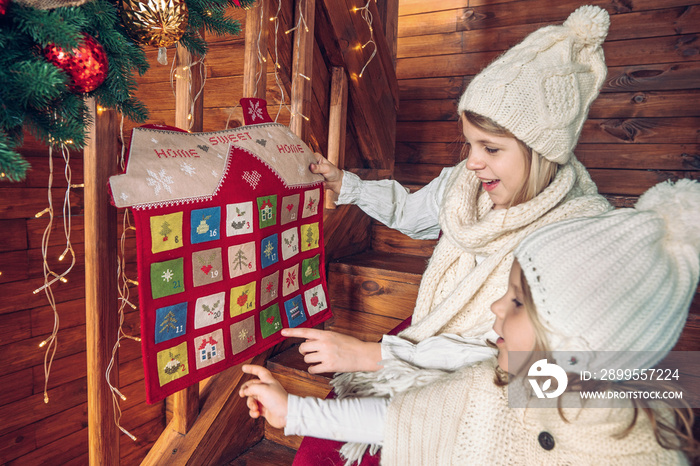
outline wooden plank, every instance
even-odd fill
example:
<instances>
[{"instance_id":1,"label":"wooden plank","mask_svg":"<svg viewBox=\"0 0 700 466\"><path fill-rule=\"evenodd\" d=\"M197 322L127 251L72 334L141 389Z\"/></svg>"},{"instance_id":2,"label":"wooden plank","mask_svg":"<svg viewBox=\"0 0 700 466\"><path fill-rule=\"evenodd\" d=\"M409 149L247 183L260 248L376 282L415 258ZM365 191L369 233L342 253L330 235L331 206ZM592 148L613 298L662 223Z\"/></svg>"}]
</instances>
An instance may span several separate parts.
<instances>
[{"instance_id":1,"label":"wooden plank","mask_svg":"<svg viewBox=\"0 0 700 466\"><path fill-rule=\"evenodd\" d=\"M0 314L4 314L20 310L33 308L42 306L46 304L46 296L41 292L35 294L32 292L43 285L43 280L37 280L39 279L7 284L0 284L0 296L3 296L3 302L0 308ZM53 287L54 297L57 303L61 303L77 299L84 296L84 272L79 271L71 275L66 283L57 282Z\"/></svg>"},{"instance_id":2,"label":"wooden plank","mask_svg":"<svg viewBox=\"0 0 700 466\"><path fill-rule=\"evenodd\" d=\"M620 93L603 93L594 102L589 113L589 118L619 118L642 117L671 117L700 116L700 110L697 104L700 99L700 90L679 90L677 91L644 91ZM458 120L457 105L456 99L444 99L442 100L411 100L404 102L398 115L398 121L454 121Z\"/></svg>"},{"instance_id":3,"label":"wooden plank","mask_svg":"<svg viewBox=\"0 0 700 466\"><path fill-rule=\"evenodd\" d=\"M389 228L378 222L374 221L372 224L372 244L371 248L376 251L397 254L408 254L414 256L421 256L427 259L431 256L438 240L419 240L413 239L396 230Z\"/></svg>"},{"instance_id":4,"label":"wooden plank","mask_svg":"<svg viewBox=\"0 0 700 466\"><path fill-rule=\"evenodd\" d=\"M697 34L683 35L644 39L635 39L608 43L605 47L606 62L609 67L620 66L627 66L652 65L670 63L687 63L700 60L695 44L697 40ZM439 56L413 57L397 59L397 75L404 79L427 77L440 77L474 75L479 72L501 53L494 51L461 53Z\"/></svg>"},{"instance_id":5,"label":"wooden plank","mask_svg":"<svg viewBox=\"0 0 700 466\"><path fill-rule=\"evenodd\" d=\"M418 285L427 265L424 257L403 254L399 255L373 251L367 251L351 256L345 257L340 260L329 265L329 270L334 273L342 273L361 276L372 279L390 280L409 284Z\"/></svg>"},{"instance_id":6,"label":"wooden plank","mask_svg":"<svg viewBox=\"0 0 700 466\"><path fill-rule=\"evenodd\" d=\"M696 88L700 74L700 63L694 62L673 62L667 63L623 66L609 66L607 79L601 92L638 91L692 89Z\"/></svg>"},{"instance_id":7,"label":"wooden plank","mask_svg":"<svg viewBox=\"0 0 700 466\"><path fill-rule=\"evenodd\" d=\"M244 62L244 79L243 96L248 97L256 97L265 99L265 95L267 72L266 56L268 47L269 27L270 22L269 17L270 1L266 0L257 1L254 6L247 10L246 15Z\"/></svg>"},{"instance_id":8,"label":"wooden plank","mask_svg":"<svg viewBox=\"0 0 700 466\"><path fill-rule=\"evenodd\" d=\"M351 311L340 308L334 309L334 318L330 321L326 321L326 329L353 336L361 340L376 342L380 341L383 335L386 334L402 322L402 320L373 314L369 314L357 311Z\"/></svg>"},{"instance_id":9,"label":"wooden plank","mask_svg":"<svg viewBox=\"0 0 700 466\"><path fill-rule=\"evenodd\" d=\"M590 174L601 193L608 194L637 196L656 184L668 180L676 180L681 178L700 179L700 171L644 170L589 169ZM405 184L425 185L438 175L443 167L441 166L423 164L419 165L397 164L396 171L396 179Z\"/></svg>"},{"instance_id":10,"label":"wooden plank","mask_svg":"<svg viewBox=\"0 0 700 466\"><path fill-rule=\"evenodd\" d=\"M366 24L359 13L351 11L356 5L347 0L342 2L323 2L320 15L329 26L318 31L317 39L326 52L328 61L335 66L344 66L349 73L349 102L348 125L357 145L361 159L355 162L346 156L346 167L361 166L390 169L393 165L393 157L395 141L395 112L398 105L398 88L391 59L386 57L388 49L382 41L378 41L383 35L379 24L374 30L378 43L377 56L365 69L362 77L358 76L367 62L371 49L362 49L362 45L369 37ZM366 38L360 43L360 37ZM370 2L370 8L375 7Z\"/></svg>"},{"instance_id":11,"label":"wooden plank","mask_svg":"<svg viewBox=\"0 0 700 466\"><path fill-rule=\"evenodd\" d=\"M64 411L68 409L85 403L87 398L87 389L84 377L49 390L50 403L44 403L44 394L40 393L0 407L0 416L3 420L0 430L0 436L14 431L19 428Z\"/></svg>"},{"instance_id":12,"label":"wooden plank","mask_svg":"<svg viewBox=\"0 0 700 466\"><path fill-rule=\"evenodd\" d=\"M463 153L464 145L462 141L456 141L451 143L430 143L408 142L397 142L396 163L416 163L439 164L447 167L455 165L465 158Z\"/></svg>"},{"instance_id":13,"label":"wooden plank","mask_svg":"<svg viewBox=\"0 0 700 466\"><path fill-rule=\"evenodd\" d=\"M73 300L64 302L57 304L57 311L60 317L60 330L85 325L85 298ZM32 336L38 336L50 334L53 328L54 320L53 309L48 305L31 309L30 313L31 317L31 328Z\"/></svg>"},{"instance_id":14,"label":"wooden plank","mask_svg":"<svg viewBox=\"0 0 700 466\"><path fill-rule=\"evenodd\" d=\"M44 148L45 153L41 156L25 154L23 150L20 151L27 161L31 163L32 168L28 173L26 180L22 182L22 186L29 187L35 187L46 188L49 176L48 149ZM53 159L54 170L52 186L64 190L67 186L67 182L65 174L65 164L60 150L54 150L52 155ZM82 153L75 151L69 151L69 164L71 176L71 185L77 185L83 183L83 166ZM82 189L77 186L72 189Z\"/></svg>"},{"instance_id":15,"label":"wooden plank","mask_svg":"<svg viewBox=\"0 0 700 466\"><path fill-rule=\"evenodd\" d=\"M87 369L89 432L89 456L91 465L119 463L118 431L112 419L112 395L104 375L111 358L112 347L117 337L117 289L113 277L117 268L116 246L117 242L117 228L116 209L110 205L109 193L105 188L111 176L118 173L117 162L120 151L118 137L119 121L115 110L105 110L98 114L94 98L86 101L95 122L89 128L89 142L85 148L84 162L85 178L85 278Z\"/></svg>"},{"instance_id":16,"label":"wooden plank","mask_svg":"<svg viewBox=\"0 0 700 466\"><path fill-rule=\"evenodd\" d=\"M606 142L617 143L666 143L697 144L700 140L700 136L696 131L700 124L700 117L655 118L589 119L584 124L579 143L602 143ZM397 123L397 141L425 143L438 142L452 142L460 138L461 133L456 122L446 121L416 122L411 121Z\"/></svg>"},{"instance_id":17,"label":"wooden plank","mask_svg":"<svg viewBox=\"0 0 700 466\"><path fill-rule=\"evenodd\" d=\"M589 172L593 180L598 186L600 193L623 195L632 195L639 196L654 185L667 180L671 180L675 181L682 178L687 178L696 180L700 179L700 173L696 171L686 172L651 170L619 170L597 169L590 169Z\"/></svg>"},{"instance_id":18,"label":"wooden plank","mask_svg":"<svg viewBox=\"0 0 700 466\"><path fill-rule=\"evenodd\" d=\"M287 466L293 463L296 450L278 442L274 439L263 440L239 457L227 464L230 466Z\"/></svg>"},{"instance_id":19,"label":"wooden plank","mask_svg":"<svg viewBox=\"0 0 700 466\"><path fill-rule=\"evenodd\" d=\"M135 442L125 436L120 436L120 451L125 451L122 455L120 464L129 465L135 465L140 464L157 440L164 428L163 421L159 419L154 419L143 425L133 429L132 433L136 438Z\"/></svg>"},{"instance_id":20,"label":"wooden plank","mask_svg":"<svg viewBox=\"0 0 700 466\"><path fill-rule=\"evenodd\" d=\"M248 417L245 402L238 395L239 384L251 378L240 371L240 364L213 376L211 381L203 390L202 396L203 404L198 422L193 427L186 436L181 435L169 424L165 429L141 464L145 466L159 464L166 460L171 466L190 464L211 464L222 458L230 458L236 456L262 438L264 425L260 421L256 422ZM248 361L257 364L263 363L272 350L268 350ZM231 429L230 423L232 419L240 420L236 429Z\"/></svg>"},{"instance_id":21,"label":"wooden plank","mask_svg":"<svg viewBox=\"0 0 700 466\"><path fill-rule=\"evenodd\" d=\"M80 456L84 453L88 438L88 429L82 429L78 431L35 450L28 454L7 463L7 466L22 466L32 464L63 464Z\"/></svg>"},{"instance_id":22,"label":"wooden plank","mask_svg":"<svg viewBox=\"0 0 700 466\"><path fill-rule=\"evenodd\" d=\"M61 358L55 358L52 365L48 386L50 389L78 379L84 377L87 372L87 356L85 352L80 352ZM43 392L45 380L43 365L37 365L32 368L33 391L35 394ZM63 337L63 331L59 334Z\"/></svg>"},{"instance_id":23,"label":"wooden plank","mask_svg":"<svg viewBox=\"0 0 700 466\"><path fill-rule=\"evenodd\" d=\"M203 128L203 95L197 95L198 90L203 86L202 80L203 64L199 62L198 57L194 57L182 46L178 44L177 51L179 63L184 64L189 68L190 73L185 73L177 78L176 89L176 96L175 119L177 127L184 128L194 132L201 132ZM199 413L199 390L196 384L172 394L173 404L173 426L175 430L184 435L189 431L194 424Z\"/></svg>"},{"instance_id":24,"label":"wooden plank","mask_svg":"<svg viewBox=\"0 0 700 466\"><path fill-rule=\"evenodd\" d=\"M32 386L32 372L31 368L25 368L16 372L2 376L0 376L0 385L3 389L0 393L0 406L5 405L29 396L33 393Z\"/></svg>"},{"instance_id":25,"label":"wooden plank","mask_svg":"<svg viewBox=\"0 0 700 466\"><path fill-rule=\"evenodd\" d=\"M627 144L605 143L583 143L578 145L574 152L582 163L589 168L627 168L669 170L700 170L700 144L636 144L632 146ZM460 150L463 144L455 142L451 144L447 143L397 143L397 163L416 164L435 164L447 167L452 166L460 162L463 156Z\"/></svg>"},{"instance_id":26,"label":"wooden plank","mask_svg":"<svg viewBox=\"0 0 700 466\"><path fill-rule=\"evenodd\" d=\"M45 351L39 347L39 344L49 336L47 334L16 342L10 345L3 346L4 363L0 367L0 375L8 374L19 371L28 367L43 365ZM58 359L78 353L83 353L85 350L85 328L82 326L61 330L59 344L57 348L55 358Z\"/></svg>"},{"instance_id":27,"label":"wooden plank","mask_svg":"<svg viewBox=\"0 0 700 466\"><path fill-rule=\"evenodd\" d=\"M700 144L635 144L631 146L627 144L583 143L576 147L575 154L587 168L628 168L663 170L700 170Z\"/></svg>"},{"instance_id":28,"label":"wooden plank","mask_svg":"<svg viewBox=\"0 0 700 466\"><path fill-rule=\"evenodd\" d=\"M586 143L590 142L599 143L609 142L616 143L666 143L671 142L689 144L696 144L700 142L700 134L697 130L700 125L700 117L660 118L648 118L600 119L590 119L585 122L580 137L580 143Z\"/></svg>"},{"instance_id":29,"label":"wooden plank","mask_svg":"<svg viewBox=\"0 0 700 466\"><path fill-rule=\"evenodd\" d=\"M345 205L333 210L324 210L324 243L326 251L326 261L329 262L337 258L342 257L359 252L369 247L370 241L369 232L370 218L365 214L356 206Z\"/></svg>"},{"instance_id":30,"label":"wooden plank","mask_svg":"<svg viewBox=\"0 0 700 466\"><path fill-rule=\"evenodd\" d=\"M29 311L21 311L8 314L0 315L0 348L5 345L26 339L31 337L31 317Z\"/></svg>"},{"instance_id":31,"label":"wooden plank","mask_svg":"<svg viewBox=\"0 0 700 466\"><path fill-rule=\"evenodd\" d=\"M48 207L47 188L6 187L3 185L0 189L0 198L13 201L0 204L0 219L7 219L34 218L37 213L42 211ZM79 190L72 190L70 195L73 208L73 214L79 214L82 212L83 198L83 193ZM54 189L51 194L55 213L60 212L60 206L62 206L66 190ZM42 219L46 221L47 216Z\"/></svg>"},{"instance_id":32,"label":"wooden plank","mask_svg":"<svg viewBox=\"0 0 700 466\"><path fill-rule=\"evenodd\" d=\"M402 320L412 315L418 292L418 285L405 283L374 277L367 277L359 275L339 274L334 273L329 279L329 292L331 307L335 311L340 308L355 311L361 311L368 314L386 316Z\"/></svg>"},{"instance_id":33,"label":"wooden plank","mask_svg":"<svg viewBox=\"0 0 700 466\"><path fill-rule=\"evenodd\" d=\"M695 88L700 74L700 63L694 62L674 63L608 67L608 76L601 92L605 93L610 92L680 90ZM426 100L459 99L471 78L471 74L445 77L429 78L420 76L415 79L410 79L400 76L399 85L402 104L402 114L407 115L403 110L403 105L410 100Z\"/></svg>"},{"instance_id":34,"label":"wooden plank","mask_svg":"<svg viewBox=\"0 0 700 466\"><path fill-rule=\"evenodd\" d=\"M552 4L541 2L526 2L522 1L514 3L500 2L495 4L473 5L452 9L444 9L440 7L441 12L428 9L409 15L402 16L398 29L399 38L466 30L479 30L536 23L560 24L581 4L573 0L565 0ZM659 9L658 3L651 6L651 2L622 3L613 1L593 2L605 9L611 14L611 32L616 25L616 17L634 13L633 19L627 20L631 22L638 18L648 21L659 18L659 12L655 16L646 10ZM684 0L668 0L662 5L667 9L693 5L695 2ZM676 21L683 24L682 8L681 15L671 15L667 21ZM625 33L631 33L623 20L618 28ZM654 30L653 33L659 34L664 32Z\"/></svg>"},{"instance_id":35,"label":"wooden plank","mask_svg":"<svg viewBox=\"0 0 700 466\"><path fill-rule=\"evenodd\" d=\"M0 220L0 231L5 232L4 237L2 242L0 242L0 252L11 251L18 251L27 249L27 221L24 219L14 219L12 220ZM0 267L4 268L4 262L0 262Z\"/></svg>"},{"instance_id":36,"label":"wooden plank","mask_svg":"<svg viewBox=\"0 0 700 466\"><path fill-rule=\"evenodd\" d=\"M65 236L62 235L64 240L55 246L47 247L47 262L51 270L56 273L60 274L69 268L71 264L71 256L69 251L66 251L66 243ZM43 279L43 258L41 249L30 249L26 251L27 258L26 263L26 271L29 278L37 279L39 278ZM84 271L84 264L81 258L84 257L84 243L77 243L73 245L71 241L76 261L70 273L64 277L69 280L74 273L78 273ZM67 252L62 261L59 259L64 252Z\"/></svg>"},{"instance_id":37,"label":"wooden plank","mask_svg":"<svg viewBox=\"0 0 700 466\"><path fill-rule=\"evenodd\" d=\"M293 64L292 69L292 89L290 99L291 115L289 128L305 142L308 138L308 124L310 100L312 92L311 81L313 77L313 51L315 27L315 0L297 0L296 4L302 5L299 8L304 20L300 26L294 32Z\"/></svg>"},{"instance_id":38,"label":"wooden plank","mask_svg":"<svg viewBox=\"0 0 700 466\"><path fill-rule=\"evenodd\" d=\"M25 220L27 229L27 249L40 249L42 246L42 239L48 222L46 217L36 218L32 217ZM54 216L54 220L48 239L48 245L51 246L65 245L66 241L64 229L63 216ZM71 225L70 236L72 244L84 243L84 215L74 212L70 219Z\"/></svg>"},{"instance_id":39,"label":"wooden plank","mask_svg":"<svg viewBox=\"0 0 700 466\"><path fill-rule=\"evenodd\" d=\"M345 168L345 156L347 113L348 83L344 68L340 67L333 67L331 81L330 102L328 130L328 147L327 158L332 164L341 169ZM337 200L337 194L330 190L326 190L325 209L335 209L335 203Z\"/></svg>"}]
</instances>

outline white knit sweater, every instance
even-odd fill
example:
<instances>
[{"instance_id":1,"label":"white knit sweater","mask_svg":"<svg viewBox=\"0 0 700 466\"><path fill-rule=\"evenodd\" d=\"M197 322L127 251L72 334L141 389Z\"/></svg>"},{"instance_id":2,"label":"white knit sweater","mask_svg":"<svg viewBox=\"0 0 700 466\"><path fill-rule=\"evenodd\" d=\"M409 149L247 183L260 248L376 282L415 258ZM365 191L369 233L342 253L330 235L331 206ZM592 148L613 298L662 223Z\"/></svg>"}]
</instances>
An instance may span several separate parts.
<instances>
[{"instance_id":1,"label":"white knit sweater","mask_svg":"<svg viewBox=\"0 0 700 466\"><path fill-rule=\"evenodd\" d=\"M494 381L496 361L492 359L441 378L421 388L410 390L396 396L389 406L385 428L381 460L382 465L410 466L435 465L597 465L687 465L686 457L680 452L663 449L656 441L647 416L641 412L634 427L628 435L620 439L612 436L628 427L633 411L629 408L568 408L563 411L569 422L565 422L555 408L509 408L506 387L495 386ZM554 446L549 450L544 449L538 439L543 432L549 434Z\"/></svg>"}]
</instances>

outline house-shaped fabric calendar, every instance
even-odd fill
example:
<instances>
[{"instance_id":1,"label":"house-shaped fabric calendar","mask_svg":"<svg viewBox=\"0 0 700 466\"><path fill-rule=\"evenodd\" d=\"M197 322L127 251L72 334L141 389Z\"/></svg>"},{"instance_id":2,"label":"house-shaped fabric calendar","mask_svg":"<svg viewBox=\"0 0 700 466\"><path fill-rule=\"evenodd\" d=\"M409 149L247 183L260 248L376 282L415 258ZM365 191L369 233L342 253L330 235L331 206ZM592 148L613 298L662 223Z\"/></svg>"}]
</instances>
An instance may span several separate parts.
<instances>
[{"instance_id":1,"label":"house-shaped fabric calendar","mask_svg":"<svg viewBox=\"0 0 700 466\"><path fill-rule=\"evenodd\" d=\"M188 133L175 129L137 128L133 130L126 173L110 178L110 188L115 206L133 208L136 231L141 333L147 400L149 404L262 352L283 339L279 331L285 327L314 326L329 318L323 247L323 178L308 171L309 164L315 161L312 151L284 125L274 123L268 116L264 99L242 99L247 126L212 133Z\"/></svg>"}]
</instances>

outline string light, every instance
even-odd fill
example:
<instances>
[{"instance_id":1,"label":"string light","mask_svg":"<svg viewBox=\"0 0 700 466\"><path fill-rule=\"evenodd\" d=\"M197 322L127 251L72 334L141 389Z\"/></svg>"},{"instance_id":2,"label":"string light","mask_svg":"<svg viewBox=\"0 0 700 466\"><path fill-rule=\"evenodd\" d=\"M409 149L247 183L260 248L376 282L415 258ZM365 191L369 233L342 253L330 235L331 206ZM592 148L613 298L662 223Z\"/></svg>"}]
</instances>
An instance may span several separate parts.
<instances>
[{"instance_id":1,"label":"string light","mask_svg":"<svg viewBox=\"0 0 700 466\"><path fill-rule=\"evenodd\" d=\"M301 27L303 24L306 34L309 30L303 13L302 2L301 0L298 3L299 15L296 26L289 31L297 29L299 30L295 35L296 44L295 49L295 59L294 59L297 64L298 69L301 62L300 57L300 52L301 34L298 32L301 31ZM299 112L291 112L291 116L300 116L309 122L309 118ZM305 78L309 81L312 80L301 73L297 69L297 76ZM295 85L297 85L297 79L293 83L293 90Z\"/></svg>"},{"instance_id":2,"label":"string light","mask_svg":"<svg viewBox=\"0 0 700 466\"><path fill-rule=\"evenodd\" d=\"M360 11L360 14L367 24L369 29L370 35L370 39L365 43L360 46L358 46L358 50L363 49L367 46L371 44L374 46L372 53L369 58L365 63L358 76L361 78L365 70L369 64L375 56L377 52L377 46L374 40L372 23L373 19L372 13L369 11L369 7L371 0L367 0L365 6L361 7L354 7L350 10L353 12L357 12Z\"/></svg>"},{"instance_id":3,"label":"string light","mask_svg":"<svg viewBox=\"0 0 700 466\"><path fill-rule=\"evenodd\" d=\"M122 413L120 406L120 400L125 401L127 398L111 383L110 376L116 360L116 353L121 344L121 339L130 339L137 342L142 340L138 337L125 333L123 327L125 306L128 305L133 309L138 309L135 305L129 301L129 283L139 285L133 280L128 279L125 272L126 262L126 234L130 231L135 231L135 227L131 223L129 215L129 209L124 209L123 225L119 251L117 269L118 293L120 305L118 310L119 316L119 326L117 339L113 347L110 362L105 372L105 377L112 396L113 410L114 421L119 430L129 437L132 441L136 441L137 438L120 425ZM124 123L124 114L121 114L120 131L121 152L119 162L120 168L124 171L126 167L125 154L124 131L123 127Z\"/></svg>"},{"instance_id":4,"label":"string light","mask_svg":"<svg viewBox=\"0 0 700 466\"><path fill-rule=\"evenodd\" d=\"M72 143L71 139L61 144L61 152L65 165L64 174L67 185L62 209L64 232L66 240L66 247L59 258L61 262L69 252L71 256L71 262L67 269L61 274L52 271L48 263L48 249L50 236L53 225L54 214L52 190L54 169L53 160L53 144L49 146L48 154L49 158L48 207L34 216L38 218L47 213L49 214L49 221L43 233L41 247L43 265L44 285L33 291L33 295L44 291L54 316L54 324L51 335L39 344L40 348L47 347L44 356L44 402L48 404L48 384L51 367L57 348L58 341L59 318L55 300L51 286L58 281L65 283L69 280L65 277L72 269L76 261L75 254L70 240L71 230L71 215L70 194L72 174L70 166L70 153L66 144ZM50 281L49 276L55 277Z\"/></svg>"},{"instance_id":5,"label":"string light","mask_svg":"<svg viewBox=\"0 0 700 466\"><path fill-rule=\"evenodd\" d=\"M189 110L187 118L187 128L182 128L190 132L194 124L194 120L193 115L195 111L195 103L202 93L207 79L206 54L196 61L191 63L191 55L188 55L189 62L181 66L176 66L178 56L176 53L176 58L171 65L170 78L171 89L175 97L177 97L176 92L175 79L186 79L188 84L188 96L190 100ZM199 68L200 76L200 87L196 94L193 95L192 68L201 63ZM178 69L184 74L177 74Z\"/></svg>"},{"instance_id":6,"label":"string light","mask_svg":"<svg viewBox=\"0 0 700 466\"><path fill-rule=\"evenodd\" d=\"M282 85L278 71L282 68L279 63L278 44L278 33L280 21L279 20L279 16L281 9L281 0L277 0L277 10L274 17L270 19L274 21L274 26L275 36L274 46L275 66L273 69L276 83L280 93L280 101L277 113L275 117L275 121L276 123L283 108L285 108L290 111L289 107L286 103L284 88Z\"/></svg>"}]
</instances>

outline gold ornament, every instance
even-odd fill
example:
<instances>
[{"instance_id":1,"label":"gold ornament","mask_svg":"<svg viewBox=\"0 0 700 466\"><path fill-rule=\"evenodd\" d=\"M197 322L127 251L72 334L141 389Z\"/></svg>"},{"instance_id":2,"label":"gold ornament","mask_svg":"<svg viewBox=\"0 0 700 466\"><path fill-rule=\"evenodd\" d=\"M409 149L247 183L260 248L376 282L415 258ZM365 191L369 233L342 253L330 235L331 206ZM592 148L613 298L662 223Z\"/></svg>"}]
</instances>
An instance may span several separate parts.
<instances>
[{"instance_id":1,"label":"gold ornament","mask_svg":"<svg viewBox=\"0 0 700 466\"><path fill-rule=\"evenodd\" d=\"M179 41L187 28L188 20L188 10L185 0L120 0L119 4L123 23L128 34L135 42L156 47L167 47Z\"/></svg>"}]
</instances>

